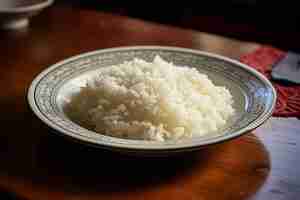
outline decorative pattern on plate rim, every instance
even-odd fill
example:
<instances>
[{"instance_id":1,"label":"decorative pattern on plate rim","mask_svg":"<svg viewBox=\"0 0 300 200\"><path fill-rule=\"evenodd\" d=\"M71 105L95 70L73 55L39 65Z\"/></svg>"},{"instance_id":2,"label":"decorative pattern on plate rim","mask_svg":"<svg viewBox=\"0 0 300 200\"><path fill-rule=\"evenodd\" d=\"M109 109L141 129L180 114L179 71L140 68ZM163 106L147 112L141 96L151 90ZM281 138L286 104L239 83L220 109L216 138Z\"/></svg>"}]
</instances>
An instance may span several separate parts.
<instances>
[{"instance_id":1,"label":"decorative pattern on plate rim","mask_svg":"<svg viewBox=\"0 0 300 200\"><path fill-rule=\"evenodd\" d=\"M95 143L115 143L129 145L134 145L142 147L150 144L159 147L177 145L177 141L168 141L162 144L141 141L129 140L111 137L99 134L81 127L73 122L62 113L58 108L56 100L56 96L58 91L65 82L85 72L98 68L118 64L132 59L138 57L149 61L153 59L155 55L159 55L165 59L174 63L177 65L194 67L203 72L214 73L224 77L240 87L247 95L247 104L245 112L239 120L239 123L236 123L224 130L224 134L203 140L203 138L196 138L190 141L182 141L182 146L189 146L189 144L210 143L223 137L231 134L251 125L253 122L260 123L258 119L267 113L272 109L274 102L274 96L272 88L258 77L251 73L246 69L226 60L218 59L209 55L196 52L192 52L177 48L151 48L122 48L104 52L100 51L88 55L75 58L61 64L45 74L36 84L34 91L34 100L38 110L44 117L67 132L95 141Z\"/></svg>"}]
</instances>

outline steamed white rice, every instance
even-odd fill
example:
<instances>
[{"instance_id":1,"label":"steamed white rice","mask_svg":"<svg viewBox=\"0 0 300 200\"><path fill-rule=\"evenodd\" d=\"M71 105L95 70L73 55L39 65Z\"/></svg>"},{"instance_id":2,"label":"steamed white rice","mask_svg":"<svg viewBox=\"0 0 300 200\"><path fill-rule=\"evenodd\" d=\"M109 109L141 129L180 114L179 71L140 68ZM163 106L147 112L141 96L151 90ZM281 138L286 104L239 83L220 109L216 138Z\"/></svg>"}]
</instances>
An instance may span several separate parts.
<instances>
[{"instance_id":1,"label":"steamed white rice","mask_svg":"<svg viewBox=\"0 0 300 200\"><path fill-rule=\"evenodd\" d=\"M174 140L196 136L211 134L224 126L230 117L234 116L233 100L229 90L224 87L214 85L212 81L204 74L199 73L196 69L187 67L180 67L167 62L158 56L151 63L137 58L131 61L119 65L106 67L100 70L98 76L93 80L88 82L86 86L81 88L79 94L74 97L69 105L72 115L79 121L99 133L122 138L162 141L169 140Z\"/></svg>"}]
</instances>

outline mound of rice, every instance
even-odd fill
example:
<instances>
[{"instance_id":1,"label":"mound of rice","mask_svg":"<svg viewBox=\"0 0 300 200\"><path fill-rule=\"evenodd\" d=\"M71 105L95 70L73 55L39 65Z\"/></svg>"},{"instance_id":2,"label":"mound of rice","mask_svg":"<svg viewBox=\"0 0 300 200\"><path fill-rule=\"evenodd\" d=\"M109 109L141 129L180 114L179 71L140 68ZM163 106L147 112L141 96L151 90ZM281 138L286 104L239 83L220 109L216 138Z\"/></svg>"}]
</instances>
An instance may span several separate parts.
<instances>
[{"instance_id":1,"label":"mound of rice","mask_svg":"<svg viewBox=\"0 0 300 200\"><path fill-rule=\"evenodd\" d=\"M224 87L215 86L212 81L208 79L207 75L199 73L196 69L187 67L179 67L165 61L157 55L152 63L140 59L136 59L116 66L111 66L103 68L95 80L89 81L72 100L69 105L72 115L83 124L102 134L123 138L161 141L170 140L174 140L213 133L225 125L229 118L234 115L233 100L229 91Z\"/></svg>"}]
</instances>

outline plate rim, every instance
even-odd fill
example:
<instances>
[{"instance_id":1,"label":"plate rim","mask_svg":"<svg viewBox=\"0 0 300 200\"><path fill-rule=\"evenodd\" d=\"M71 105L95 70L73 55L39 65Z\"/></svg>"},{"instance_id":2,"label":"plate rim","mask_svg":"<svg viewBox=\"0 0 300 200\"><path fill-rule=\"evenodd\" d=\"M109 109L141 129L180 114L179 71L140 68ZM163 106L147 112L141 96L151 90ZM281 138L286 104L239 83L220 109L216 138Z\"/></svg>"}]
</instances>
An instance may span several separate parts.
<instances>
[{"instance_id":1,"label":"plate rim","mask_svg":"<svg viewBox=\"0 0 300 200\"><path fill-rule=\"evenodd\" d=\"M22 6L18 7L4 8L0 8L0 13L5 14L3 13L9 14L18 13L22 13L31 12L43 9L49 6L54 3L54 0L43 0L45 1L33 3L32 5Z\"/></svg>"},{"instance_id":2,"label":"plate rim","mask_svg":"<svg viewBox=\"0 0 300 200\"><path fill-rule=\"evenodd\" d=\"M238 137L256 128L265 122L272 114L276 104L277 95L275 89L267 78L259 72L247 65L233 59L210 52L186 48L170 46L144 45L139 46L124 46L104 49L96 50L76 55L60 61L42 70L32 81L27 91L27 100L30 107L36 116L48 126L61 135L70 137L94 146L103 147L107 149L112 149L114 148L132 151L140 150L145 151L157 151L161 150L166 151L175 151L189 149L201 148L208 145L219 143ZM223 61L227 62L244 69L255 76L265 84L269 88L270 88L274 97L268 110L264 110L263 114L246 127L230 134L214 138L208 141L205 141L201 143L191 144L185 144L167 145L163 148L155 146L136 146L128 144L114 143L109 143L106 141L97 140L79 135L61 128L44 116L35 103L35 90L40 80L50 72L60 66L75 60L82 58L104 53L110 53L123 51L127 51L129 50L169 50L185 52L217 59Z\"/></svg>"}]
</instances>

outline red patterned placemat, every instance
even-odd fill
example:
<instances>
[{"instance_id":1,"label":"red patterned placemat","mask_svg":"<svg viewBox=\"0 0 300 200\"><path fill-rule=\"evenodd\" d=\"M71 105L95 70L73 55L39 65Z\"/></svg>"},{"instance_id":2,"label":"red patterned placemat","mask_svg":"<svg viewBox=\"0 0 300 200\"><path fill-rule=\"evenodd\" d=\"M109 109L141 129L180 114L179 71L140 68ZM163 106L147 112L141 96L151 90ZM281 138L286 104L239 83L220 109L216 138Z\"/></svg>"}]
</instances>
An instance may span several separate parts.
<instances>
[{"instance_id":1,"label":"red patterned placemat","mask_svg":"<svg viewBox=\"0 0 300 200\"><path fill-rule=\"evenodd\" d=\"M273 116L288 117L300 117L300 85L294 85L288 86L283 84L276 81L271 80L271 81L277 92L278 96L275 109ZM241 57L240 61L254 68L263 74L269 79L271 78L271 70L274 64L283 58L287 53L282 50L267 46L263 46L255 51Z\"/></svg>"}]
</instances>

